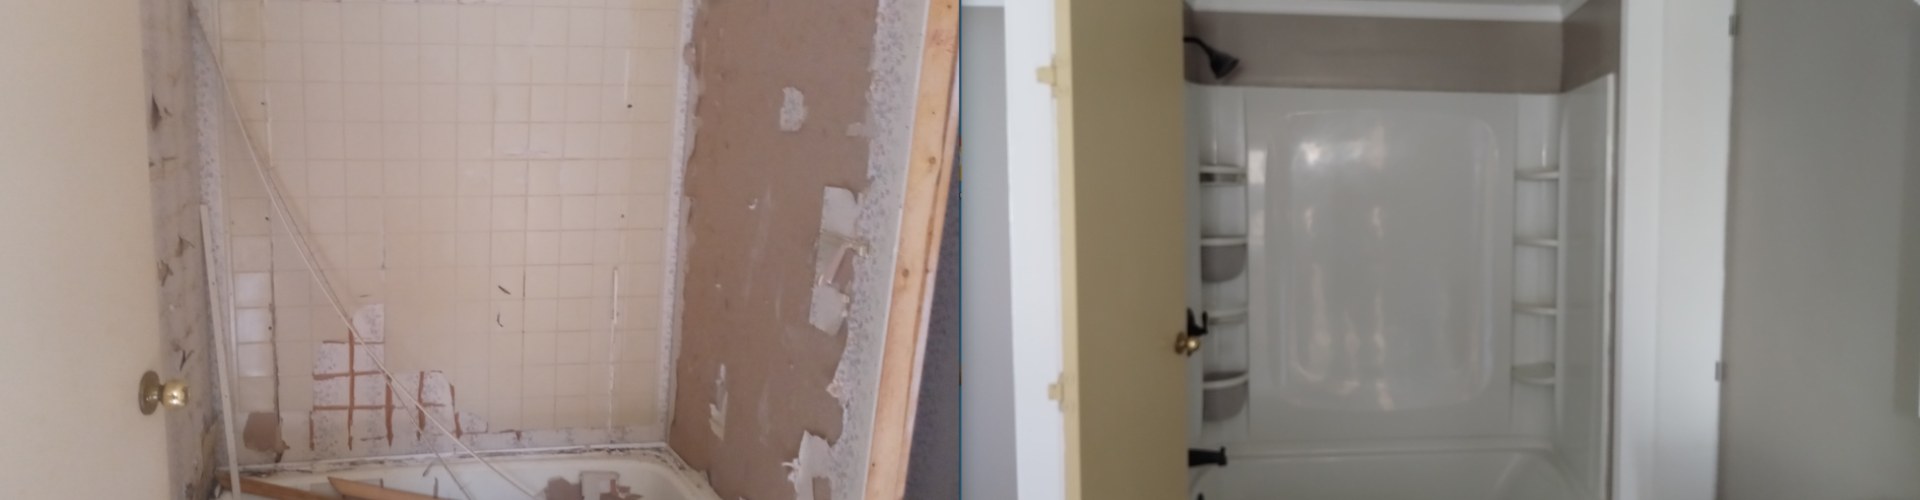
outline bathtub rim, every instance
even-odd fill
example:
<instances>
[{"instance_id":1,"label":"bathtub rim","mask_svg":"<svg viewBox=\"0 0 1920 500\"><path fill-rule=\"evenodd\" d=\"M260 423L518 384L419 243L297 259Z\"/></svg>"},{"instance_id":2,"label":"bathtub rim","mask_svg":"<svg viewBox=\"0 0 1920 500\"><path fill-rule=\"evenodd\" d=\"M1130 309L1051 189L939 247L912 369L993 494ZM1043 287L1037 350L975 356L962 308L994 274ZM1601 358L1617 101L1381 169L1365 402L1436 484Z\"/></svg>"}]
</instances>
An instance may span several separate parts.
<instances>
[{"instance_id":1,"label":"bathtub rim","mask_svg":"<svg viewBox=\"0 0 1920 500\"><path fill-rule=\"evenodd\" d=\"M612 444L479 451L475 455L492 460L508 461L554 459L626 459L662 467L692 493L703 498L721 499L704 475L683 461L665 442ZM318 460L311 461L248 465L240 467L244 476L270 481L277 476L300 475L322 475L337 471L431 466L436 465L437 457L433 454L411 454L405 455ZM476 465L480 462L471 456L455 457L447 455L446 462L450 465Z\"/></svg>"}]
</instances>

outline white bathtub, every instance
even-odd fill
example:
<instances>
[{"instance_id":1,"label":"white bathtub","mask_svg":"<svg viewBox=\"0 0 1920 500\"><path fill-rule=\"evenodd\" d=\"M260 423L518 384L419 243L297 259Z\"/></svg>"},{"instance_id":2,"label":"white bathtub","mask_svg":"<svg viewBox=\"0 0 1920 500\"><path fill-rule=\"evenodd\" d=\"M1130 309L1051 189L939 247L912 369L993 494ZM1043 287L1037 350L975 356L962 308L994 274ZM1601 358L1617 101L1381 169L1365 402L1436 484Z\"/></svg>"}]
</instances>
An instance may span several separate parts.
<instances>
[{"instance_id":1,"label":"white bathtub","mask_svg":"<svg viewBox=\"0 0 1920 500\"><path fill-rule=\"evenodd\" d=\"M1559 471L1540 455L1532 452L1487 451L1264 458L1231 459L1227 467L1203 471L1195 483L1193 499L1204 495L1206 500L1571 500L1577 499Z\"/></svg>"},{"instance_id":2,"label":"white bathtub","mask_svg":"<svg viewBox=\"0 0 1920 500\"><path fill-rule=\"evenodd\" d=\"M603 447L515 451L486 454L489 460L517 481L543 495L535 498L545 500L543 492L554 480L567 483L566 487L577 487L583 472L617 474L617 485L629 489L629 496L650 500L720 500L702 476L688 467L665 447ZM275 484L327 494L335 494L327 479L337 477L448 499L495 500L524 500L526 496L478 462L471 459L448 460L451 469L472 493L472 497L465 496L448 475L447 470L435 464L431 456L399 457L290 464L251 468L247 475ZM262 497L243 495L241 499L257 499ZM234 498L223 494L222 500Z\"/></svg>"}]
</instances>

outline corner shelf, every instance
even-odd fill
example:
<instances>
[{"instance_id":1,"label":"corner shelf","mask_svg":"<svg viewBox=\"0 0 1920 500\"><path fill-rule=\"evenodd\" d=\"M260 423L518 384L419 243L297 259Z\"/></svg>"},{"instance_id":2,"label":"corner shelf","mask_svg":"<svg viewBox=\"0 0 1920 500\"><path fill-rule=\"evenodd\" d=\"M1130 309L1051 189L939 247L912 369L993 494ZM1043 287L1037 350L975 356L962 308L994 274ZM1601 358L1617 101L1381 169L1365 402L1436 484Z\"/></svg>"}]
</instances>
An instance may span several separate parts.
<instances>
[{"instance_id":1,"label":"corner shelf","mask_svg":"<svg viewBox=\"0 0 1920 500\"><path fill-rule=\"evenodd\" d=\"M1538 168L1536 169L1524 169L1516 170L1516 178L1521 180L1532 181L1557 181L1561 179L1561 174L1560 170L1553 168Z\"/></svg>"},{"instance_id":2,"label":"corner shelf","mask_svg":"<svg viewBox=\"0 0 1920 500\"><path fill-rule=\"evenodd\" d=\"M1561 241L1556 238L1539 238L1523 237L1515 239L1515 244L1520 246L1551 249L1558 249Z\"/></svg>"},{"instance_id":3,"label":"corner shelf","mask_svg":"<svg viewBox=\"0 0 1920 500\"><path fill-rule=\"evenodd\" d=\"M1539 316L1557 316L1559 312L1556 306L1548 304L1515 304L1514 309L1515 313Z\"/></svg>"},{"instance_id":4,"label":"corner shelf","mask_svg":"<svg viewBox=\"0 0 1920 500\"><path fill-rule=\"evenodd\" d=\"M1557 368L1554 362L1540 362L1516 365L1511 368L1512 377L1515 381L1523 384L1539 386L1554 386L1557 381Z\"/></svg>"}]
</instances>

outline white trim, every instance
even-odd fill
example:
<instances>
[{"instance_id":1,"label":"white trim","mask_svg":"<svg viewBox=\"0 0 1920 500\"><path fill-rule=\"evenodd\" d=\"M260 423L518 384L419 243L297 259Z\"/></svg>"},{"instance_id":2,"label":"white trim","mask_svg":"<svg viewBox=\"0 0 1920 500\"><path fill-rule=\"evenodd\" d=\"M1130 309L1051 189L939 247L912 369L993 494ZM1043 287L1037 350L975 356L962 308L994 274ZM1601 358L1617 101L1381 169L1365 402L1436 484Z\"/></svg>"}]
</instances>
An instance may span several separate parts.
<instances>
[{"instance_id":1,"label":"white trim","mask_svg":"<svg viewBox=\"0 0 1920 500\"><path fill-rule=\"evenodd\" d=\"M961 7L1005 7L1006 1L1004 0L961 0Z\"/></svg>"},{"instance_id":2,"label":"white trim","mask_svg":"<svg viewBox=\"0 0 1920 500\"><path fill-rule=\"evenodd\" d=\"M1273 14L1461 20L1540 22L1561 22L1571 10L1566 10L1564 5L1552 4L1530 5L1509 5L1396 0L1193 0L1194 10L1204 11Z\"/></svg>"},{"instance_id":3,"label":"white trim","mask_svg":"<svg viewBox=\"0 0 1920 500\"><path fill-rule=\"evenodd\" d=\"M1688 1L1624 0L1620 128L1617 358L1614 498L1621 500L1706 500L1714 498L1717 475L1719 387L1713 373L1721 353L1725 263L1726 214L1732 82L1732 40L1726 27L1735 0Z\"/></svg>"},{"instance_id":4,"label":"white trim","mask_svg":"<svg viewBox=\"0 0 1920 500\"><path fill-rule=\"evenodd\" d=\"M1016 490L1021 500L1052 500L1066 497L1066 421L1059 404L1049 398L1048 389L1064 370L1061 207L1056 109L1051 86L1038 81L1037 70L1053 63L1055 42L1055 1L1029 0L1006 4L1004 12L1006 100L1008 237L1019 249L1010 252L1010 322L1013 338L1012 353L1016 448L1019 458Z\"/></svg>"}]
</instances>

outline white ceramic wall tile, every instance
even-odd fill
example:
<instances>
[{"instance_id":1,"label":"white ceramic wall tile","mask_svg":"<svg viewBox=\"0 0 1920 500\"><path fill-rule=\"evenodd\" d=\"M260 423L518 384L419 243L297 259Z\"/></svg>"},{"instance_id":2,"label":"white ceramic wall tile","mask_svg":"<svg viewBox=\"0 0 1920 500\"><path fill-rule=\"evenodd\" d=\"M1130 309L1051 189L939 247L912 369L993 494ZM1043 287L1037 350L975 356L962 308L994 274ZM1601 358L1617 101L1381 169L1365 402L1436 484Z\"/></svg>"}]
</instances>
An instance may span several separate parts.
<instances>
[{"instance_id":1,"label":"white ceramic wall tile","mask_svg":"<svg viewBox=\"0 0 1920 500\"><path fill-rule=\"evenodd\" d=\"M337 292L353 306L384 303L383 345L346 345L348 325L331 309L284 228L271 221L265 191L247 165L230 165L226 177L241 342L242 405L281 413L292 458L321 459L420 451L370 447L352 436L384 442L387 395L372 361L458 388L457 410L473 417L472 428L495 431L656 424L658 294L665 228L666 159L671 141L679 16L673 5L624 0L575 2L342 2L315 0L222 0L221 58L243 101L266 103L241 109L282 178L281 187ZM625 294L639 298L615 300L611 283L617 268ZM608 376L623 377L620 387L606 385ZM619 333L609 333L618 306Z\"/></svg>"}]
</instances>

